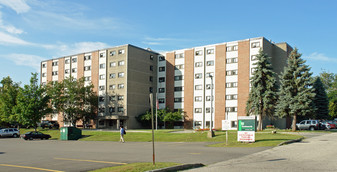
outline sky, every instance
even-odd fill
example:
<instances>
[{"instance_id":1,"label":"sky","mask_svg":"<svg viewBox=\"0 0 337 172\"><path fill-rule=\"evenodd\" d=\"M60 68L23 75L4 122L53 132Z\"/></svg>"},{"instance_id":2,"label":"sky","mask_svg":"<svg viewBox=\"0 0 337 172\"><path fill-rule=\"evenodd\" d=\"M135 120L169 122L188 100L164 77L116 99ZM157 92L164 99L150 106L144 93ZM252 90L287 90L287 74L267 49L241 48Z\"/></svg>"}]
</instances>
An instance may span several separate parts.
<instances>
[{"instance_id":1,"label":"sky","mask_svg":"<svg viewBox=\"0 0 337 172\"><path fill-rule=\"evenodd\" d=\"M28 84L32 72L39 72L41 61L59 57L127 44L131 44L143 48L150 48L155 51L162 52L245 39L259 37L263 37L274 42L286 42L293 47L297 47L311 69L315 77L323 71L337 73L337 0L284 0L280 1L262 0L255 1L251 0L164 0L47 0L0 0L0 79L9 76L16 82L23 84Z\"/></svg>"}]
</instances>

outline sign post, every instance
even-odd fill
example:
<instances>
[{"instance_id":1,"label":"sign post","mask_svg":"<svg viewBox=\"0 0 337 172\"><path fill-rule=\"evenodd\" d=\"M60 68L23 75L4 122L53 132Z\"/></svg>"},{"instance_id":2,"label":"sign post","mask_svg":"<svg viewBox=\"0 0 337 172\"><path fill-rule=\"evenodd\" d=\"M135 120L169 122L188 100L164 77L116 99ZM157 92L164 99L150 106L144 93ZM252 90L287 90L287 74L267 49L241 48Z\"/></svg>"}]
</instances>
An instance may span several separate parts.
<instances>
[{"instance_id":1,"label":"sign post","mask_svg":"<svg viewBox=\"0 0 337 172\"><path fill-rule=\"evenodd\" d=\"M228 131L230 128L230 121L228 120L222 120L222 130L226 130L226 145L228 145Z\"/></svg>"},{"instance_id":2,"label":"sign post","mask_svg":"<svg viewBox=\"0 0 337 172\"><path fill-rule=\"evenodd\" d=\"M243 142L255 142L255 138L256 124L256 116L238 116L238 128L237 137L238 141Z\"/></svg>"}]
</instances>

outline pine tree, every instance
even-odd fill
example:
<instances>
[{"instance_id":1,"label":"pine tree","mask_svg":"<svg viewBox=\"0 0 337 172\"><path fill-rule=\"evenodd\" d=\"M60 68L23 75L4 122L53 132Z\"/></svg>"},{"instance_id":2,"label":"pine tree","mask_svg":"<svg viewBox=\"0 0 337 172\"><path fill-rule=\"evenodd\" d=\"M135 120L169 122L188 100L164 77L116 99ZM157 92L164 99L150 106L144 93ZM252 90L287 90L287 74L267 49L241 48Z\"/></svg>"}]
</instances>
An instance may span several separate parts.
<instances>
[{"instance_id":1,"label":"pine tree","mask_svg":"<svg viewBox=\"0 0 337 172\"><path fill-rule=\"evenodd\" d=\"M295 131L296 127L297 116L307 116L312 112L316 110L313 103L313 99L315 95L314 90L312 87L313 83L313 79L311 77L312 73L310 73L310 69L308 65L305 65L305 60L301 59L301 54L298 53L298 49L296 47L291 53L288 59L288 66L285 68L283 73L280 78L281 86L280 84L279 100L276 107L276 112L277 116L282 117L288 116L293 117L292 126L292 130Z\"/></svg>"},{"instance_id":2,"label":"pine tree","mask_svg":"<svg viewBox=\"0 0 337 172\"><path fill-rule=\"evenodd\" d=\"M315 88L315 93L314 102L316 109L316 111L314 112L312 117L315 119L328 119L329 117L329 110L328 108L329 104L328 97L326 93L325 89L321 80L319 77L316 77L313 86L314 90Z\"/></svg>"},{"instance_id":3,"label":"pine tree","mask_svg":"<svg viewBox=\"0 0 337 172\"><path fill-rule=\"evenodd\" d=\"M251 87L249 95L249 98L247 102L246 111L248 115L258 115L259 121L258 126L258 130L262 130L263 119L267 116L272 116L277 99L277 90L276 83L275 74L272 69L270 59L260 48L259 54L257 56L258 61L256 64L255 73L254 71L253 76L251 79Z\"/></svg>"}]
</instances>

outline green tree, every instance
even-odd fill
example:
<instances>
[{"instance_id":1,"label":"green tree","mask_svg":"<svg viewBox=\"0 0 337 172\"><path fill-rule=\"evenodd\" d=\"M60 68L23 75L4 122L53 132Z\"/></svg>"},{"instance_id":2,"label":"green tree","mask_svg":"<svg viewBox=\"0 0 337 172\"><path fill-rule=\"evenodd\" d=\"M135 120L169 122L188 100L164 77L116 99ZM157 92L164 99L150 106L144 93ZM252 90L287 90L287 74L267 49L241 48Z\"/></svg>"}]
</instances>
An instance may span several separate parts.
<instances>
[{"instance_id":1,"label":"green tree","mask_svg":"<svg viewBox=\"0 0 337 172\"><path fill-rule=\"evenodd\" d=\"M328 119L329 117L329 111L328 107L329 105L329 101L324 87L322 81L321 83L320 77L316 77L314 82L313 87L315 90L315 96L313 100L314 104L315 104L316 110L313 114L312 118L317 119Z\"/></svg>"},{"instance_id":2,"label":"green tree","mask_svg":"<svg viewBox=\"0 0 337 172\"><path fill-rule=\"evenodd\" d=\"M322 83L327 93L329 93L329 92L337 90L337 74L332 73L324 71L319 75L319 76Z\"/></svg>"},{"instance_id":3,"label":"green tree","mask_svg":"<svg viewBox=\"0 0 337 172\"><path fill-rule=\"evenodd\" d=\"M292 130L296 132L296 126L297 116L305 116L315 111L315 108L313 103L313 99L315 95L314 90L312 87L313 83L312 74L308 65L304 65L306 61L301 58L301 54L298 53L298 49L296 47L291 53L287 61L288 65L284 70L280 78L281 86L280 84L279 100L276 107L276 112L277 116L282 117L289 116L293 118L292 125Z\"/></svg>"},{"instance_id":4,"label":"green tree","mask_svg":"<svg viewBox=\"0 0 337 172\"><path fill-rule=\"evenodd\" d=\"M165 122L171 124L172 124L177 121L181 121L183 117L182 114L183 113L180 109L176 112L172 112L167 109L159 109L157 113L158 115L158 122L159 126L165 125L164 124ZM143 114L140 115L136 117L137 121L140 122L143 127L147 128L151 128L151 110L147 111ZM155 115L154 113L154 117L155 119Z\"/></svg>"},{"instance_id":5,"label":"green tree","mask_svg":"<svg viewBox=\"0 0 337 172\"><path fill-rule=\"evenodd\" d=\"M183 118L183 113L184 113L180 108L178 111L174 112L169 111L164 115L163 120L163 121L168 123L168 127L171 128L173 128L174 122L181 121Z\"/></svg>"},{"instance_id":6,"label":"green tree","mask_svg":"<svg viewBox=\"0 0 337 172\"><path fill-rule=\"evenodd\" d=\"M64 79L61 83L57 83L52 82L48 83L48 93L51 97L51 102L56 111L62 112L64 122L70 122L74 126L76 126L76 122L80 120L88 121L89 119L94 117L93 113L97 110L97 104L93 100L97 96L91 97L97 94L93 92L93 85L84 86L84 79L83 77L77 80L71 77Z\"/></svg>"},{"instance_id":7,"label":"green tree","mask_svg":"<svg viewBox=\"0 0 337 172\"><path fill-rule=\"evenodd\" d=\"M267 116L273 116L274 109L277 99L277 90L276 83L275 74L272 69L270 59L260 48L259 54L257 56L258 62L257 60L255 71L251 80L251 87L246 107L246 111L247 115L258 115L258 126L257 128L260 132L262 129L263 119Z\"/></svg>"},{"instance_id":8,"label":"green tree","mask_svg":"<svg viewBox=\"0 0 337 172\"><path fill-rule=\"evenodd\" d=\"M17 105L15 108L15 110L17 117L22 124L30 126L33 126L36 132L38 125L38 124L41 120L43 118L49 113L53 110L49 107L50 97L46 94L46 90L45 86L42 86L38 84L38 82L37 73L32 73L32 76L30 80L30 84L29 85L25 85L23 89L20 89L17 100Z\"/></svg>"},{"instance_id":9,"label":"green tree","mask_svg":"<svg viewBox=\"0 0 337 172\"><path fill-rule=\"evenodd\" d=\"M337 90L333 91L331 91L328 93L329 103L328 108L329 106L329 114L331 118L336 118L337 116Z\"/></svg>"},{"instance_id":10,"label":"green tree","mask_svg":"<svg viewBox=\"0 0 337 172\"><path fill-rule=\"evenodd\" d=\"M15 114L15 108L17 104L17 98L19 91L20 88L19 83L15 83L9 76L4 78L3 78L0 83L1 83L0 92L0 122L3 123L10 124L17 123L18 121L17 117Z\"/></svg>"}]
</instances>

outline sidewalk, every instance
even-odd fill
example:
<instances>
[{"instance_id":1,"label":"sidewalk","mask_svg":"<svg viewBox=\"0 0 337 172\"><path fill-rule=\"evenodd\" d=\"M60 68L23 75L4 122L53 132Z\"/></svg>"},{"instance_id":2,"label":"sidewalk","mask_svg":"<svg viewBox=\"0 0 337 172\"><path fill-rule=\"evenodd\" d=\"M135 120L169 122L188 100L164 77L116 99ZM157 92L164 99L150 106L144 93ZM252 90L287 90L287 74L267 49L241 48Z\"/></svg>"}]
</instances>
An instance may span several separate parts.
<instances>
[{"instance_id":1,"label":"sidewalk","mask_svg":"<svg viewBox=\"0 0 337 172\"><path fill-rule=\"evenodd\" d=\"M336 154L337 156L337 133L332 133L306 139L301 142L277 147L264 151L253 154L240 158L221 162L205 167L189 170L189 172L205 172L203 171L222 172L224 171L229 172L237 172L241 171L260 172L268 171L279 172L292 172L303 171L307 172L328 171L337 171Z\"/></svg>"}]
</instances>

